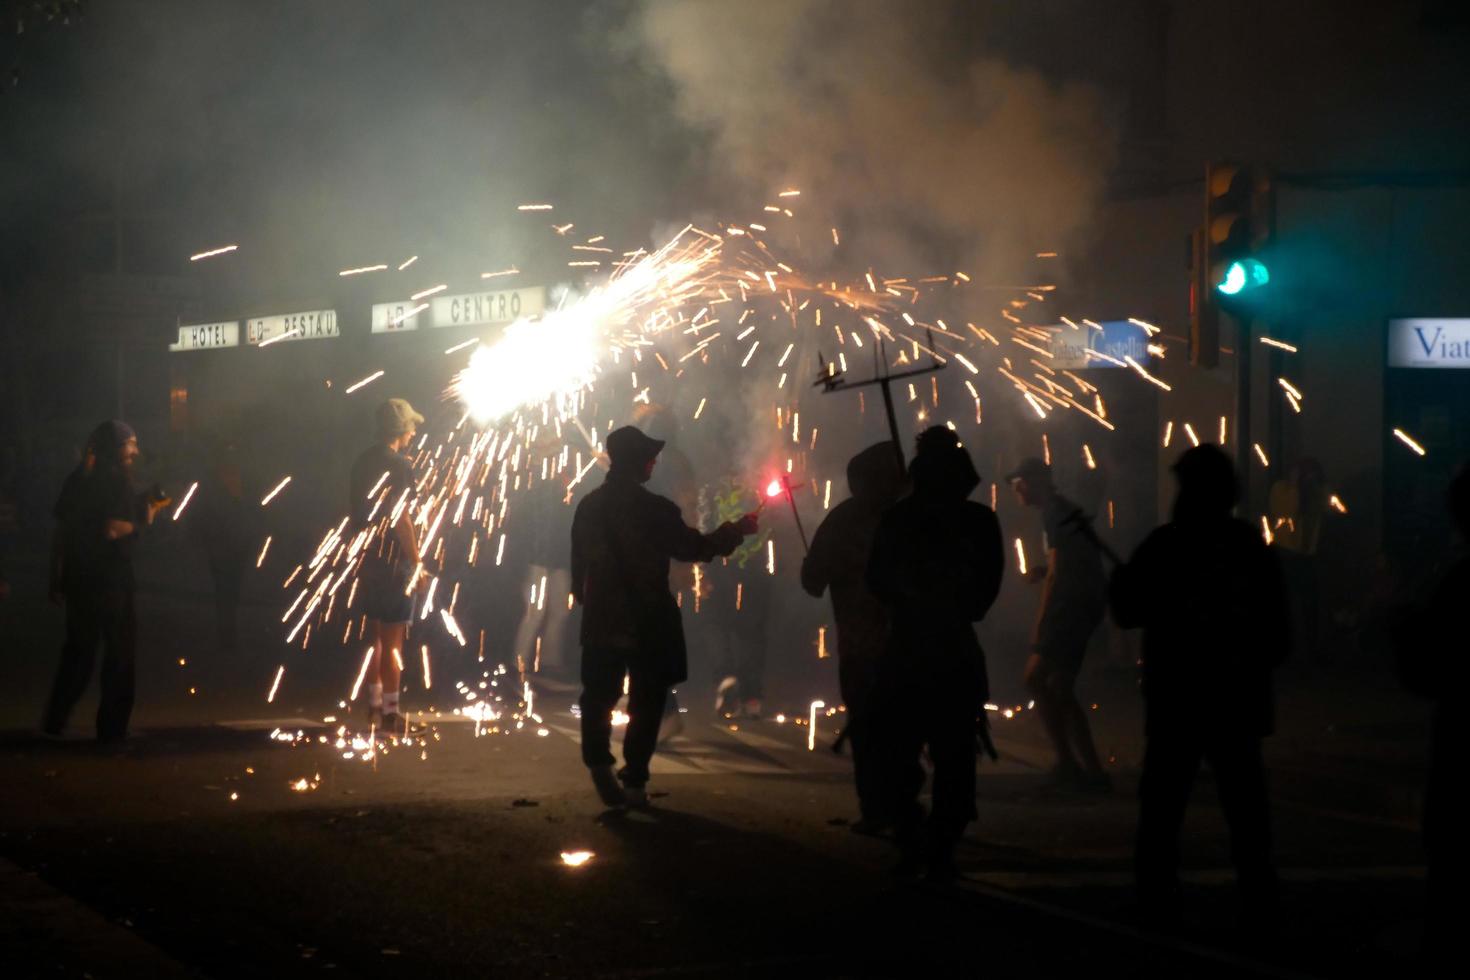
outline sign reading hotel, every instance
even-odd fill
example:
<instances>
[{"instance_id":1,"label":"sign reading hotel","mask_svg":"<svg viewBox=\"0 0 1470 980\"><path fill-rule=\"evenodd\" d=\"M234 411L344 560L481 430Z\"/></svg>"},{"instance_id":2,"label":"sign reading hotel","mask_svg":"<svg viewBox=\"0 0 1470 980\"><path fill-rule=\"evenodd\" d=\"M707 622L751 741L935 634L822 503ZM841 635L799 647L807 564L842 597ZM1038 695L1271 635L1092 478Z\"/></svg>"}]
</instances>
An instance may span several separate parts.
<instances>
[{"instance_id":1,"label":"sign reading hotel","mask_svg":"<svg viewBox=\"0 0 1470 980\"><path fill-rule=\"evenodd\" d=\"M545 309L545 291L543 287L532 288L437 296L432 299L432 325L436 328L477 325L507 324L524 317L539 316Z\"/></svg>"},{"instance_id":2,"label":"sign reading hotel","mask_svg":"<svg viewBox=\"0 0 1470 980\"><path fill-rule=\"evenodd\" d=\"M335 310L319 310L256 318L247 320L247 343L251 345L263 345L280 341L336 338L340 335Z\"/></svg>"},{"instance_id":3,"label":"sign reading hotel","mask_svg":"<svg viewBox=\"0 0 1470 980\"><path fill-rule=\"evenodd\" d=\"M239 321L223 322L178 326L178 342L168 345L171 352L206 350L239 346Z\"/></svg>"},{"instance_id":4,"label":"sign reading hotel","mask_svg":"<svg viewBox=\"0 0 1470 980\"><path fill-rule=\"evenodd\" d=\"M1470 318L1414 318L1390 320L1388 324L1388 366L1398 368L1453 368L1470 369Z\"/></svg>"}]
</instances>

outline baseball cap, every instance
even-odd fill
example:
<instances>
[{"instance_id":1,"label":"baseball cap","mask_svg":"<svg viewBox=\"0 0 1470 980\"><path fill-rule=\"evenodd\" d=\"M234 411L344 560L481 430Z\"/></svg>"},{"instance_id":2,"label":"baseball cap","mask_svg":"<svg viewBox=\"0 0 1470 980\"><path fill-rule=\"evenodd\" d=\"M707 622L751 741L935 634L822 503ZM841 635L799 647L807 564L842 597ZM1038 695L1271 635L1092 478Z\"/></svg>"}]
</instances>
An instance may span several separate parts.
<instances>
[{"instance_id":1,"label":"baseball cap","mask_svg":"<svg viewBox=\"0 0 1470 980\"><path fill-rule=\"evenodd\" d=\"M414 409L407 400L400 398L390 398L379 406L376 417L379 433L385 436L399 436L424 422L425 418Z\"/></svg>"},{"instance_id":2,"label":"baseball cap","mask_svg":"<svg viewBox=\"0 0 1470 980\"><path fill-rule=\"evenodd\" d=\"M1029 481L1051 481L1051 467L1041 459L1036 457L1028 457L1021 460L1016 469L1006 475L1005 480L1009 482L1023 479Z\"/></svg>"},{"instance_id":3,"label":"baseball cap","mask_svg":"<svg viewBox=\"0 0 1470 980\"><path fill-rule=\"evenodd\" d=\"M665 441L652 438L634 426L628 425L615 430L607 436L606 445L608 454L614 464L645 462L656 457L665 445Z\"/></svg>"}]
</instances>

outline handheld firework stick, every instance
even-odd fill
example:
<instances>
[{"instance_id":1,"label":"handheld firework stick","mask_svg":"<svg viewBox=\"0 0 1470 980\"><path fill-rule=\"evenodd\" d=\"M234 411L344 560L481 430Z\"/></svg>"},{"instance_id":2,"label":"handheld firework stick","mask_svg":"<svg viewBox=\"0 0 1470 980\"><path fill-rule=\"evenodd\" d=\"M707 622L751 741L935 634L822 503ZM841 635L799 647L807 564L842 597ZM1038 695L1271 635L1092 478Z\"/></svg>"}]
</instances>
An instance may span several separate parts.
<instances>
[{"instance_id":1,"label":"handheld firework stick","mask_svg":"<svg viewBox=\"0 0 1470 980\"><path fill-rule=\"evenodd\" d=\"M794 500L794 496L791 484L784 475L778 478L773 479L767 484L761 506L762 508L766 500L782 495L783 491L789 503L803 546L804 552L809 552L809 544Z\"/></svg>"},{"instance_id":2,"label":"handheld firework stick","mask_svg":"<svg viewBox=\"0 0 1470 980\"><path fill-rule=\"evenodd\" d=\"M821 371L814 385L822 388L824 394L842 390L848 390L877 385L882 393L886 417L900 472L906 473L906 462L899 432L891 390L891 382L898 380L937 372L945 368L946 364L936 359L930 366L891 374L887 368L886 347L881 338L874 349L875 371L873 378L855 382L848 381L836 367L820 359ZM929 336L929 350L934 350L931 330Z\"/></svg>"}]
</instances>

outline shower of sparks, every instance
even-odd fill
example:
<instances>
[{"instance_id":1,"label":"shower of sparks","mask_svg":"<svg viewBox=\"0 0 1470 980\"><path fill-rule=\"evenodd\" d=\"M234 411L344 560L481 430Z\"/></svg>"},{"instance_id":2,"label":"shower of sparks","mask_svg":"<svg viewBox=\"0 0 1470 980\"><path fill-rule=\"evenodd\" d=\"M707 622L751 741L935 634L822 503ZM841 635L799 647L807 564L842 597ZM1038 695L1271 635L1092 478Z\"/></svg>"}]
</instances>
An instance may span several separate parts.
<instances>
[{"instance_id":1,"label":"shower of sparks","mask_svg":"<svg viewBox=\"0 0 1470 980\"><path fill-rule=\"evenodd\" d=\"M232 252L239 248L238 244L231 244L192 255L189 260L192 262Z\"/></svg>"}]
</instances>

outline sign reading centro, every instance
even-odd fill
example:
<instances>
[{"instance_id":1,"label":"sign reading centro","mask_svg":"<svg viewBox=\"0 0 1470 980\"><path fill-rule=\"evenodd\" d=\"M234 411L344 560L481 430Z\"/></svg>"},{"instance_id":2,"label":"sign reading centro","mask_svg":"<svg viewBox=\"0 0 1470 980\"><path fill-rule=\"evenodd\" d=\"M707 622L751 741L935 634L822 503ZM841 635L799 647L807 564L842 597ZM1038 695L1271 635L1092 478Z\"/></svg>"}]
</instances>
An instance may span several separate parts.
<instances>
[{"instance_id":1,"label":"sign reading centro","mask_svg":"<svg viewBox=\"0 0 1470 980\"><path fill-rule=\"evenodd\" d=\"M371 313L371 330L373 334L394 333L416 330L422 327L442 327L506 324L521 318L539 316L545 309L545 291L542 286L521 289L441 296L418 303L407 301L374 304Z\"/></svg>"},{"instance_id":2,"label":"sign reading centro","mask_svg":"<svg viewBox=\"0 0 1470 980\"><path fill-rule=\"evenodd\" d=\"M169 345L169 350L173 352L215 349L239 346L239 321L223 322L178 326L178 342Z\"/></svg>"},{"instance_id":3,"label":"sign reading centro","mask_svg":"<svg viewBox=\"0 0 1470 980\"><path fill-rule=\"evenodd\" d=\"M334 338L340 336L335 310L319 310L256 318L247 320L247 344L260 345L278 341Z\"/></svg>"},{"instance_id":4,"label":"sign reading centro","mask_svg":"<svg viewBox=\"0 0 1470 980\"><path fill-rule=\"evenodd\" d=\"M1453 368L1470 369L1470 318L1413 318L1389 320L1388 353L1388 366L1401 368Z\"/></svg>"}]
</instances>

